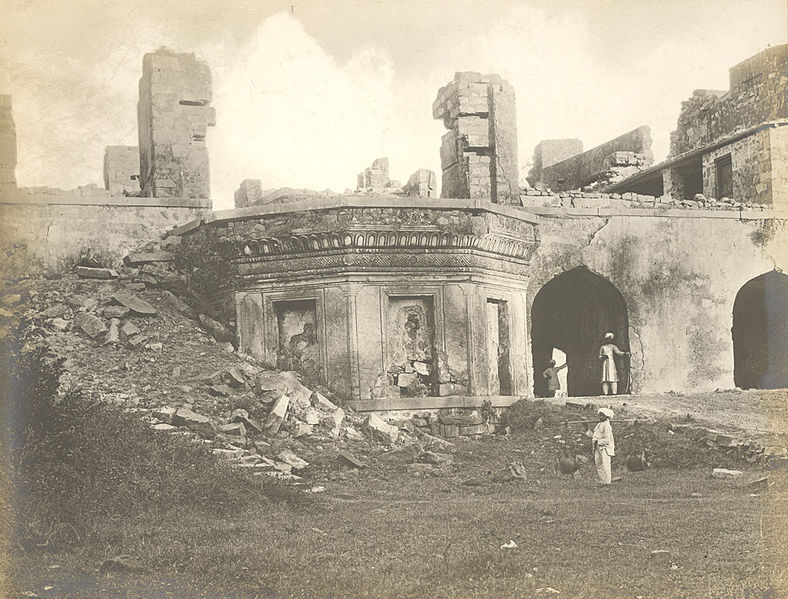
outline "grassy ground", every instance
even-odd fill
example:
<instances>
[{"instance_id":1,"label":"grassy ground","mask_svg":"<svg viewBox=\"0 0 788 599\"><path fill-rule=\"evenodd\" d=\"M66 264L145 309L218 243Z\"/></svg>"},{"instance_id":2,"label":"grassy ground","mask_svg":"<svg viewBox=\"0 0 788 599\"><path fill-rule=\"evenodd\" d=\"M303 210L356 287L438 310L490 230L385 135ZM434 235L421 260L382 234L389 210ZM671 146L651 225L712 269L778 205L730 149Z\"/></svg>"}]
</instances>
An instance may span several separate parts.
<instances>
[{"instance_id":1,"label":"grassy ground","mask_svg":"<svg viewBox=\"0 0 788 599\"><path fill-rule=\"evenodd\" d=\"M325 484L327 492L313 495L298 505L265 502L209 515L197 507L170 513L163 519L112 522L118 533L104 546L83 547L63 554L18 555L13 576L18 591L30 590L42 597L204 596L361 597L549 597L548 586L566 597L783 597L788 589L786 554L786 481L783 474L771 473L772 486L765 491L710 477L710 469L655 469L635 474L616 468L623 480L606 489L596 487L590 465L583 468L581 479L563 478L550 471L536 472L526 481L500 482L483 472L485 464L494 470L532 445L527 436L460 443L455 465L428 471L405 464L378 465L357 473L346 471ZM100 575L95 571L102 559L121 552L137 556L145 569L144 575ZM670 550L670 559L651 558L651 550ZM512 539L517 548L500 549ZM762 474L750 469L748 480Z\"/></svg>"}]
</instances>

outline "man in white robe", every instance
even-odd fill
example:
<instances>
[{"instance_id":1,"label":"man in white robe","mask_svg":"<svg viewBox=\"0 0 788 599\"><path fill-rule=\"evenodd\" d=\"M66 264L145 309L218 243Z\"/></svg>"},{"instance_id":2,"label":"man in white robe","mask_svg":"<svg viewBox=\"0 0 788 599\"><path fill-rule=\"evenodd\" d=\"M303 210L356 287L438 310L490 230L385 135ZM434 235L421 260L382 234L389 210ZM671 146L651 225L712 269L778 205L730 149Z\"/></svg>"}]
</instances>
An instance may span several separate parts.
<instances>
[{"instance_id":1,"label":"man in white robe","mask_svg":"<svg viewBox=\"0 0 788 599\"><path fill-rule=\"evenodd\" d=\"M613 411L607 408L600 408L598 414L600 419L592 432L586 423L586 430L585 434L592 439L593 445L593 456L599 481L603 485L610 485L612 481L611 466L611 457L615 455L615 444L611 425L610 421L614 415Z\"/></svg>"},{"instance_id":2,"label":"man in white robe","mask_svg":"<svg viewBox=\"0 0 788 599\"><path fill-rule=\"evenodd\" d=\"M602 362L602 372L601 379L603 395L617 394L618 375L615 360L615 356L628 356L630 352L622 352L613 342L614 334L609 332L605 336L605 342L600 348L599 353L599 357Z\"/></svg>"}]
</instances>

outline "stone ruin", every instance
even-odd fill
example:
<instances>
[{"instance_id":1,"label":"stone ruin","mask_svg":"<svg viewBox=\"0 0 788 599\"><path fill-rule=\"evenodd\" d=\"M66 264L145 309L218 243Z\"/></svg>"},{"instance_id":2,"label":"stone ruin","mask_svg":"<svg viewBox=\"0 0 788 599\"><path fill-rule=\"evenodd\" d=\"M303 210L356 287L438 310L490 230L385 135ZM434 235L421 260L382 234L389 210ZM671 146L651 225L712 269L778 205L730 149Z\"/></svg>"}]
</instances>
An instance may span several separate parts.
<instances>
[{"instance_id":1,"label":"stone ruin","mask_svg":"<svg viewBox=\"0 0 788 599\"><path fill-rule=\"evenodd\" d=\"M455 73L455 79L440 90L433 104L433 118L442 119L448 131L443 137L441 147L442 186L441 197L481 199L500 204L519 204L519 175L514 90L508 82L497 75L483 75L473 72Z\"/></svg>"},{"instance_id":2,"label":"stone ruin","mask_svg":"<svg viewBox=\"0 0 788 599\"><path fill-rule=\"evenodd\" d=\"M0 192L5 188L16 188L16 183L15 172L17 160L17 154L16 133L12 111L12 100L10 95L0 95Z\"/></svg>"},{"instance_id":3,"label":"stone ruin","mask_svg":"<svg viewBox=\"0 0 788 599\"><path fill-rule=\"evenodd\" d=\"M205 141L208 127L215 126L215 111L210 105L212 98L211 74L207 65L192 54L178 54L165 49L146 54L143 61L143 73L139 83L139 95L138 112L141 186L143 195L151 197L210 198L210 185L207 147Z\"/></svg>"}]
</instances>

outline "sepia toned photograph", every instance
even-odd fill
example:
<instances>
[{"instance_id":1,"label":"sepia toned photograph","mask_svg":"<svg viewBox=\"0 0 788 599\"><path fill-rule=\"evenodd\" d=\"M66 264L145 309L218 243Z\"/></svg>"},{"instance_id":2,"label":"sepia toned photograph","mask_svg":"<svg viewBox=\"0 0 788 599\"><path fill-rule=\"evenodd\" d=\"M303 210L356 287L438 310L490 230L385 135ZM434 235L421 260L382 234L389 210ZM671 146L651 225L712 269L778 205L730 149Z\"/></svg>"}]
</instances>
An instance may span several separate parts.
<instances>
[{"instance_id":1,"label":"sepia toned photograph","mask_svg":"<svg viewBox=\"0 0 788 599\"><path fill-rule=\"evenodd\" d=\"M782 599L788 594L788 1L765 0L0 0L0 599Z\"/></svg>"}]
</instances>

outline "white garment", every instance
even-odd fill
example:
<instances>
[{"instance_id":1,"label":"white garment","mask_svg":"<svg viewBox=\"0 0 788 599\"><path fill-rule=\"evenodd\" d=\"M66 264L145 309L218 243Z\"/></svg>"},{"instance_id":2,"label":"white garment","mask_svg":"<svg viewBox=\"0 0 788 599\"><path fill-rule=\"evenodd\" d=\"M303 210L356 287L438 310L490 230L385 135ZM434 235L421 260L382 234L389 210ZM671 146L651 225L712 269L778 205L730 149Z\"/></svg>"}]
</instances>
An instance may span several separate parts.
<instances>
[{"instance_id":1,"label":"white garment","mask_svg":"<svg viewBox=\"0 0 788 599\"><path fill-rule=\"evenodd\" d=\"M599 354L600 358L606 357L606 359L602 359L602 368L601 381L602 383L611 382L618 382L618 378L617 369L614 356L621 356L626 355L612 343L606 343L600 347Z\"/></svg>"},{"instance_id":2,"label":"white garment","mask_svg":"<svg viewBox=\"0 0 788 599\"><path fill-rule=\"evenodd\" d=\"M610 457L615 455L615 444L612 431L612 427L609 420L606 419L597 423L593 431L587 430L585 434L593 440L594 447L593 455L598 477L600 482L607 485L611 484L612 475L611 468Z\"/></svg>"}]
</instances>

